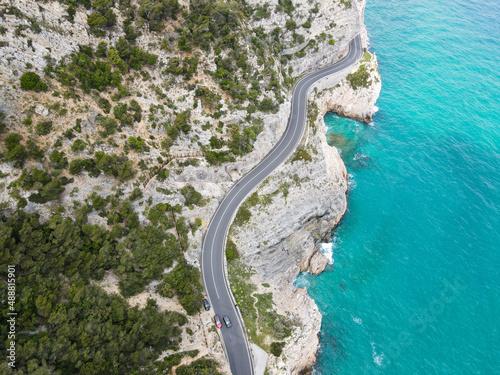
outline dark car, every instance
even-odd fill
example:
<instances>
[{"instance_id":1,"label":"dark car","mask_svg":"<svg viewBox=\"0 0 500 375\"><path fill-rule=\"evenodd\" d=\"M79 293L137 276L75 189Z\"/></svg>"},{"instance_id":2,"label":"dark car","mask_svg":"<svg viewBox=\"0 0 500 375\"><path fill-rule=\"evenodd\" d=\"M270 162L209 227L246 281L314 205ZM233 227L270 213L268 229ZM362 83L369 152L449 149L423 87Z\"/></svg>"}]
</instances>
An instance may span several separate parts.
<instances>
[{"instance_id":1,"label":"dark car","mask_svg":"<svg viewBox=\"0 0 500 375\"><path fill-rule=\"evenodd\" d=\"M229 318L227 317L229 316L224 316L223 319L225 324L227 328L229 328L233 325L232 324Z\"/></svg>"},{"instance_id":2,"label":"dark car","mask_svg":"<svg viewBox=\"0 0 500 375\"><path fill-rule=\"evenodd\" d=\"M203 299L203 304L206 311L209 311L210 309L210 304L208 300L207 299Z\"/></svg>"},{"instance_id":3,"label":"dark car","mask_svg":"<svg viewBox=\"0 0 500 375\"><path fill-rule=\"evenodd\" d=\"M218 315L215 315L214 317L214 321L216 325L217 328L220 328L222 325L220 318Z\"/></svg>"}]
</instances>

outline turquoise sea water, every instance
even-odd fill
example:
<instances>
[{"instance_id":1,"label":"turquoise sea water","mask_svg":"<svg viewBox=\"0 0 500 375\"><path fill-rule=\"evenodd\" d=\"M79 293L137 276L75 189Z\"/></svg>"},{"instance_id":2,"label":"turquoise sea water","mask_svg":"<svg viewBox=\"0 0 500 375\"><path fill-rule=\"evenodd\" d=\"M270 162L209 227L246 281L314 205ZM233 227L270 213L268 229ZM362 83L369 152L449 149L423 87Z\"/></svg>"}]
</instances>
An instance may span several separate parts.
<instances>
[{"instance_id":1,"label":"turquoise sea water","mask_svg":"<svg viewBox=\"0 0 500 375\"><path fill-rule=\"evenodd\" d=\"M372 49L378 56L383 86L377 105L380 109L370 126L329 115L325 117L331 141L341 148L351 179L348 213L332 235L334 265L318 277L300 276L296 285L306 285L324 315L316 374L500 374L500 66L500 2L496 0L414 0L410 1L368 0L365 16Z\"/></svg>"}]
</instances>

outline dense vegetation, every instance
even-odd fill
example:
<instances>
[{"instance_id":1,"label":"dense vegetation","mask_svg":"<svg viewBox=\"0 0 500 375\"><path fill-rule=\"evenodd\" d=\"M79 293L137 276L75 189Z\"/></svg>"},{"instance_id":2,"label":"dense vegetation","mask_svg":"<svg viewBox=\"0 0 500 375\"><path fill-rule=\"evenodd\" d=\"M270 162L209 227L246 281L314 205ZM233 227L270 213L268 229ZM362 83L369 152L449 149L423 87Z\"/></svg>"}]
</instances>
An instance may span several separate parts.
<instances>
[{"instance_id":1,"label":"dense vegetation","mask_svg":"<svg viewBox=\"0 0 500 375\"><path fill-rule=\"evenodd\" d=\"M134 177L137 171L133 167L133 162L126 157L113 154L108 155L101 151L94 153L94 158L83 159L79 158L73 159L69 164L69 172L74 175L78 174L83 171L86 171L90 177L98 177L101 173L101 172L107 175L111 175L122 181L127 181Z\"/></svg>"},{"instance_id":2,"label":"dense vegetation","mask_svg":"<svg viewBox=\"0 0 500 375\"><path fill-rule=\"evenodd\" d=\"M41 224L37 214L27 214L19 211L9 217L0 216L0 258L2 264L16 264L16 293L18 297L15 308L18 313L17 368L32 374L35 370L65 374L122 374L135 373L156 358L161 350L178 348L180 327L186 322L186 318L176 313L160 313L154 301L150 299L145 309L130 308L122 297L109 295L100 288L90 283L91 279L101 280L105 270L115 268L125 279L124 285L134 285L135 290L146 281L159 276L163 268L159 263L170 257L170 263L178 254L178 243L173 240L163 244L161 235L168 236L150 227L138 228L125 235L127 228L117 223L110 232L96 225L88 225L85 218L89 208L81 210L75 221L55 213L46 224ZM4 294L6 286L5 270L1 271L0 286ZM7 326L2 324L1 333L5 338ZM1 313L5 316L7 305L3 305ZM130 281L134 276L141 278L135 283ZM125 242L118 243L117 239L124 236ZM126 246L131 249L132 255L125 251ZM0 344L5 351L5 340ZM132 257L134 265L129 267Z\"/></svg>"},{"instance_id":3,"label":"dense vegetation","mask_svg":"<svg viewBox=\"0 0 500 375\"><path fill-rule=\"evenodd\" d=\"M61 62L54 70L57 78L64 86L73 86L79 81L80 87L84 92L89 92L91 88L102 91L108 87L120 88L122 81L122 74L127 73L130 69L139 70L146 65L155 65L157 61L157 56L144 51L138 47L131 45L124 37L120 37L115 46L109 48L105 42L101 42L95 52L91 46L81 45L79 51L74 53L69 56L69 62Z\"/></svg>"}]
</instances>

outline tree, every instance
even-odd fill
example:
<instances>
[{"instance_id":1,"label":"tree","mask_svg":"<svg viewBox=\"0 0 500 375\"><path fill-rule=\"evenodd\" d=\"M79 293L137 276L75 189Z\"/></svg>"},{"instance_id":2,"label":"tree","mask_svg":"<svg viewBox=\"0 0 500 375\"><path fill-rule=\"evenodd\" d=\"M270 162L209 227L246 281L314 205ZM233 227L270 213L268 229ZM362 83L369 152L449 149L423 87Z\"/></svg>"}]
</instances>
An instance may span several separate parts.
<instances>
[{"instance_id":1,"label":"tree","mask_svg":"<svg viewBox=\"0 0 500 375\"><path fill-rule=\"evenodd\" d=\"M32 194L29 198L29 200L35 203L45 203L52 200L58 199L60 195L65 189L62 185L62 180L54 180L44 185L42 189L37 193Z\"/></svg>"},{"instance_id":2,"label":"tree","mask_svg":"<svg viewBox=\"0 0 500 375\"><path fill-rule=\"evenodd\" d=\"M74 175L79 173L80 172L84 169L84 159L78 158L72 160L69 165L69 173Z\"/></svg>"},{"instance_id":3,"label":"tree","mask_svg":"<svg viewBox=\"0 0 500 375\"><path fill-rule=\"evenodd\" d=\"M21 168L25 162L28 157L28 153L26 150L25 146L20 143L21 139L20 135L16 133L9 133L4 141L6 146L7 152L5 155L5 160L9 162L14 161L14 166L17 168Z\"/></svg>"},{"instance_id":4,"label":"tree","mask_svg":"<svg viewBox=\"0 0 500 375\"><path fill-rule=\"evenodd\" d=\"M33 331L42 324L48 329L41 332L22 336L15 342L19 354L16 358L16 371L26 374L128 374L153 373L160 353L166 349L177 351L182 331L179 327L188 322L184 315L173 312L160 312L154 300L148 300L144 308L130 307L121 296L109 294L89 281L101 279L105 269L126 267L128 276L143 278L143 268L149 273L153 270L161 276L163 269L162 252L159 258L149 254L150 248L154 250L164 241L179 245L172 233L165 238L162 230L133 233L133 243L139 235L141 251L137 252L136 244L132 244L134 256L141 261L136 264L127 263L125 252L117 247L116 238L105 228L63 218L61 214L54 214L44 223L39 222L39 215L25 213L20 210L7 217L0 213L0 258L3 264L16 264L16 290L23 298L15 305L20 317L15 319L18 331ZM3 340L0 344L1 350L7 350ZM89 207L82 207L82 212L89 212Z\"/></svg>"},{"instance_id":5,"label":"tree","mask_svg":"<svg viewBox=\"0 0 500 375\"><path fill-rule=\"evenodd\" d=\"M174 121L174 126L181 131L185 133L187 133L191 130L191 126L189 124L191 113L188 109L187 111L182 112L177 115Z\"/></svg>"},{"instance_id":6,"label":"tree","mask_svg":"<svg viewBox=\"0 0 500 375\"><path fill-rule=\"evenodd\" d=\"M146 145L145 140L140 137L134 138L136 137L130 136L128 140L130 147L138 152L149 151L149 147Z\"/></svg>"},{"instance_id":7,"label":"tree","mask_svg":"<svg viewBox=\"0 0 500 375\"><path fill-rule=\"evenodd\" d=\"M276 113L278 109L278 106L269 98L264 98L259 105L259 109L264 112L268 113L271 112Z\"/></svg>"},{"instance_id":8,"label":"tree","mask_svg":"<svg viewBox=\"0 0 500 375\"><path fill-rule=\"evenodd\" d=\"M117 126L117 122L115 119L108 117L104 117L100 122L100 127L101 125L104 129L105 130L99 132L100 136L106 137L110 135L113 135L116 131Z\"/></svg>"},{"instance_id":9,"label":"tree","mask_svg":"<svg viewBox=\"0 0 500 375\"><path fill-rule=\"evenodd\" d=\"M71 149L73 152L82 151L86 148L86 142L80 139L78 139L74 141L71 147Z\"/></svg>"},{"instance_id":10,"label":"tree","mask_svg":"<svg viewBox=\"0 0 500 375\"><path fill-rule=\"evenodd\" d=\"M288 19L286 22L285 26L288 30L293 31L297 26L295 21L291 19Z\"/></svg>"},{"instance_id":11,"label":"tree","mask_svg":"<svg viewBox=\"0 0 500 375\"><path fill-rule=\"evenodd\" d=\"M48 89L48 85L41 80L39 75L33 72L25 72L20 78L20 85L23 90L32 90L37 92L41 91L45 91Z\"/></svg>"},{"instance_id":12,"label":"tree","mask_svg":"<svg viewBox=\"0 0 500 375\"><path fill-rule=\"evenodd\" d=\"M181 261L171 272L165 275L163 279L164 281L163 289L160 290L160 294L165 293L170 287L174 290L179 299L181 304L188 314L189 315L194 315L200 310L201 306L202 294L201 296L202 287L200 280L200 273L198 269Z\"/></svg>"},{"instance_id":13,"label":"tree","mask_svg":"<svg viewBox=\"0 0 500 375\"><path fill-rule=\"evenodd\" d=\"M62 169L66 168L68 164L68 160L65 157L63 152L60 152L56 150L55 150L50 154L51 166L52 168L57 169Z\"/></svg>"}]
</instances>

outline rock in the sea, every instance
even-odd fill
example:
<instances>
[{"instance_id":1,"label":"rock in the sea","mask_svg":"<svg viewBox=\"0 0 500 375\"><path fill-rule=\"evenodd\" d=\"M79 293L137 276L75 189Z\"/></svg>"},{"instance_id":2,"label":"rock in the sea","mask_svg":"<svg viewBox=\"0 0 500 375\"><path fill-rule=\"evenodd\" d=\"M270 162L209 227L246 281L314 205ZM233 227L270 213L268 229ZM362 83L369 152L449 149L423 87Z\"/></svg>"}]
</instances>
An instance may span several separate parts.
<instances>
[{"instance_id":1,"label":"rock in the sea","mask_svg":"<svg viewBox=\"0 0 500 375\"><path fill-rule=\"evenodd\" d=\"M319 251L317 251L312 257L309 263L309 272L315 275L319 275L322 271L323 272L326 266L329 262L329 260L324 254Z\"/></svg>"}]
</instances>

